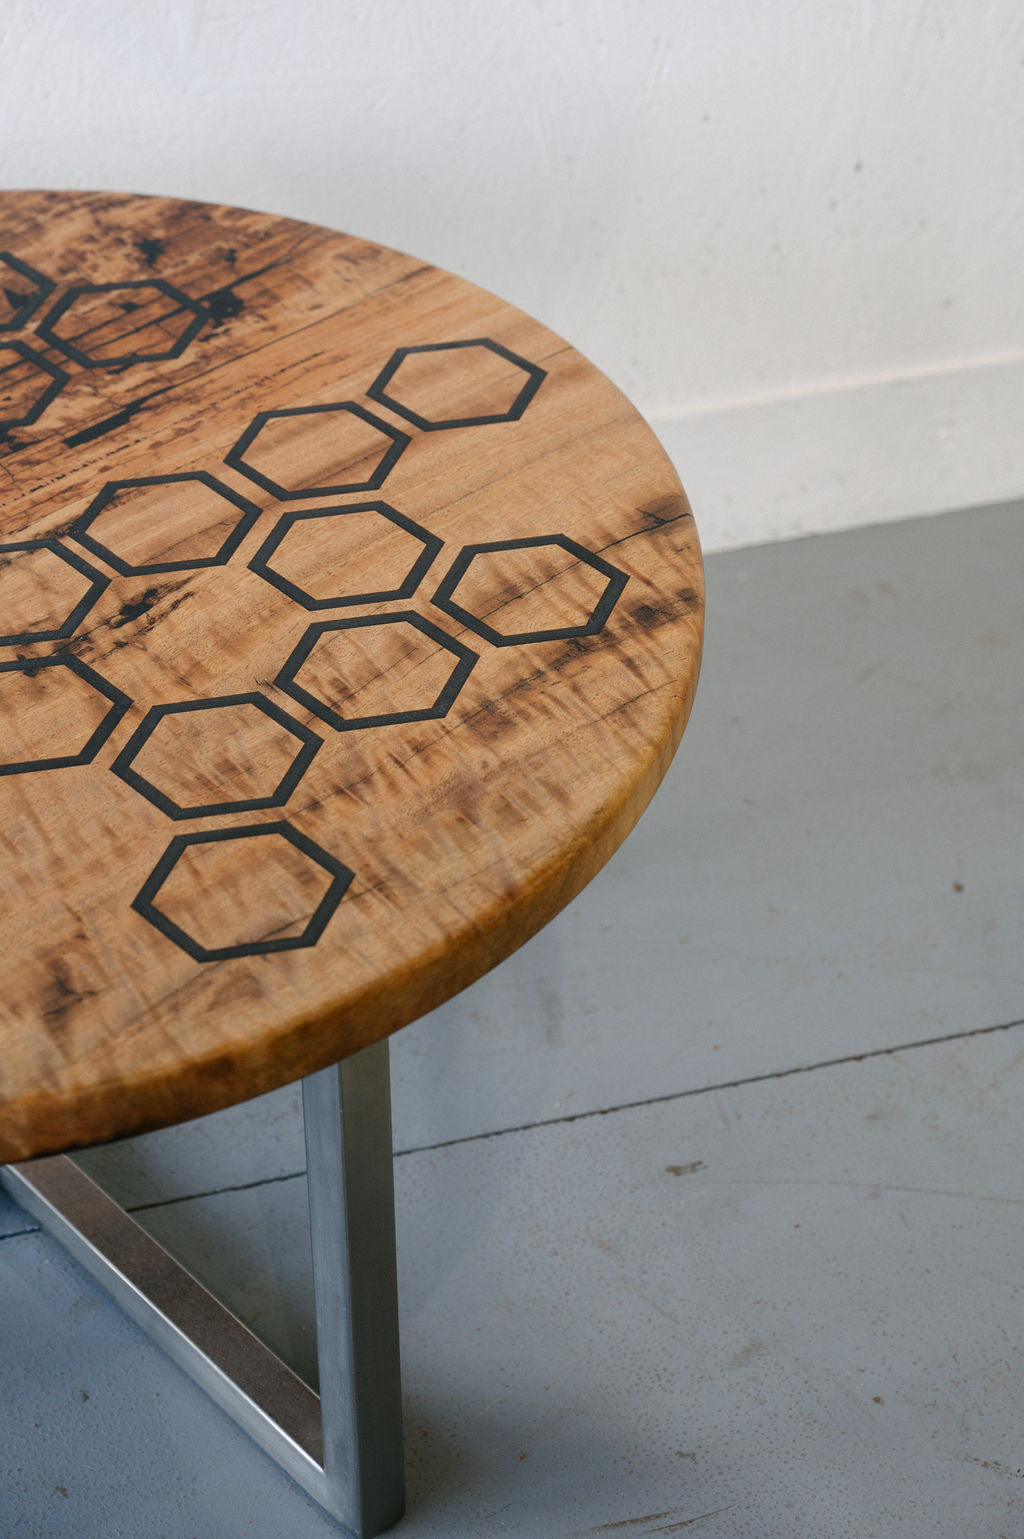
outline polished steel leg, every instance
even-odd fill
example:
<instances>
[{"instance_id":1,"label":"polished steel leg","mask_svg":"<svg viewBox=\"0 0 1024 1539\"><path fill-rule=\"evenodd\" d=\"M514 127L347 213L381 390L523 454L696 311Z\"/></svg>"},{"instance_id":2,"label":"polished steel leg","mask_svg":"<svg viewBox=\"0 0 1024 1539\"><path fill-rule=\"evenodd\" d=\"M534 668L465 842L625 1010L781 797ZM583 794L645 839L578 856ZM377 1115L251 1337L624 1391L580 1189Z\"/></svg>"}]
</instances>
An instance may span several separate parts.
<instances>
[{"instance_id":1,"label":"polished steel leg","mask_svg":"<svg viewBox=\"0 0 1024 1539\"><path fill-rule=\"evenodd\" d=\"M388 1044L386 1039L341 1064L306 1078L302 1083L316 1319L325 1478L351 1503L343 1520L356 1534L370 1536L395 1523L405 1510L393 1173Z\"/></svg>"},{"instance_id":2,"label":"polished steel leg","mask_svg":"<svg viewBox=\"0 0 1024 1539\"><path fill-rule=\"evenodd\" d=\"M204 1390L330 1514L358 1539L369 1539L402 1516L404 1499L388 1047L386 1040L302 1081L320 1384L319 1397L67 1157L54 1156L0 1168L0 1185L65 1248Z\"/></svg>"}]
</instances>

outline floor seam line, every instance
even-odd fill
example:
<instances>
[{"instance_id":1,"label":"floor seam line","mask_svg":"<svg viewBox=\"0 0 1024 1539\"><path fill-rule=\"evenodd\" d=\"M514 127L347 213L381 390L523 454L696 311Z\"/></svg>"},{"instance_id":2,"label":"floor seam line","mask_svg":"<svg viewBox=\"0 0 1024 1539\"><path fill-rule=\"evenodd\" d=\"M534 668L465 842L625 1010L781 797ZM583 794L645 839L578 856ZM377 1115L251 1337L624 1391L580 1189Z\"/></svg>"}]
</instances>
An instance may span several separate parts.
<instances>
[{"instance_id":1,"label":"floor seam line","mask_svg":"<svg viewBox=\"0 0 1024 1539\"><path fill-rule=\"evenodd\" d=\"M294 1172L259 1179L235 1185L228 1185L199 1192L185 1194L143 1203L135 1203L123 1207L125 1212L138 1213L213 1196L250 1190L269 1185L295 1180L305 1176L306 1172L304 1168Z\"/></svg>"},{"instance_id":2,"label":"floor seam line","mask_svg":"<svg viewBox=\"0 0 1024 1539\"><path fill-rule=\"evenodd\" d=\"M851 1054L808 1065L800 1065L736 1079L547 1119L468 1135L459 1138L393 1151L395 1159L457 1146L623 1112L815 1072L821 1070L1012 1030L1024 1026L1024 1018L1007 1022ZM139 1213L213 1196L245 1191L296 1180L305 1176L305 1168L296 1171L234 1185L229 1185L125 1207L126 1212ZM0 1236L0 1241L40 1231L35 1227Z\"/></svg>"},{"instance_id":3,"label":"floor seam line","mask_svg":"<svg viewBox=\"0 0 1024 1539\"><path fill-rule=\"evenodd\" d=\"M799 1065L736 1079L617 1104L489 1131L470 1134L458 1138L396 1151L395 1157L428 1152L515 1133L556 1126L641 1108L814 1072L843 1065L997 1033L1024 1026L1024 1018L886 1047L866 1050L807 1065Z\"/></svg>"}]
</instances>

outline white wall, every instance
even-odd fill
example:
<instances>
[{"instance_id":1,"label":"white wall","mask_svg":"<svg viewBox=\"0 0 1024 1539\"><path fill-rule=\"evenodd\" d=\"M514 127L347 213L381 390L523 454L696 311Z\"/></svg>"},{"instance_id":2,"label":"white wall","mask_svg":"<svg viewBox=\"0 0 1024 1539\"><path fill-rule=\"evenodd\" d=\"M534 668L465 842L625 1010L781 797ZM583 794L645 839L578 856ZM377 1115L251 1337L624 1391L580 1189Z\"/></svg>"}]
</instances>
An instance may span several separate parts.
<instances>
[{"instance_id":1,"label":"white wall","mask_svg":"<svg viewBox=\"0 0 1024 1539\"><path fill-rule=\"evenodd\" d=\"M1024 494L1024 6L1012 0L362 0L0 0L0 182L8 186L106 186L241 203L357 231L464 273L538 315L597 360L651 418L678 464L710 549Z\"/></svg>"}]
</instances>

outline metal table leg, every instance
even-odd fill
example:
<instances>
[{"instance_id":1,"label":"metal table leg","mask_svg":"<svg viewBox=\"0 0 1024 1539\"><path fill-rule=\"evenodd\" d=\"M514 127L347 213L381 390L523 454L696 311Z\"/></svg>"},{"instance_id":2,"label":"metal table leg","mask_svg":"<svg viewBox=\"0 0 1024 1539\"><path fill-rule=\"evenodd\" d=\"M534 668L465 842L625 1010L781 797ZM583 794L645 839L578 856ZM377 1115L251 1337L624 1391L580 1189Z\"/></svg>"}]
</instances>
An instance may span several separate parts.
<instances>
[{"instance_id":1,"label":"metal table leg","mask_svg":"<svg viewBox=\"0 0 1024 1539\"><path fill-rule=\"evenodd\" d=\"M302 1081L320 1388L319 1397L65 1155L0 1167L0 1184L239 1425L357 1539L369 1539L403 1515L404 1491L388 1044L386 1040Z\"/></svg>"}]
</instances>

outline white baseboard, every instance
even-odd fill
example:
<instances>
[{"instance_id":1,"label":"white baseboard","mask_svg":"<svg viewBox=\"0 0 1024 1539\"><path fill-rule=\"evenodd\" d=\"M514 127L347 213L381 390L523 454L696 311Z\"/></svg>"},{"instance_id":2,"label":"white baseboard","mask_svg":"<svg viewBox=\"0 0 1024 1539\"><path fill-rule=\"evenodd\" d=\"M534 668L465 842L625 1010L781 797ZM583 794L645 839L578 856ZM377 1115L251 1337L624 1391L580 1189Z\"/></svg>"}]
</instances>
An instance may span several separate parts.
<instances>
[{"instance_id":1,"label":"white baseboard","mask_svg":"<svg viewBox=\"0 0 1024 1539\"><path fill-rule=\"evenodd\" d=\"M1024 359L1017 358L697 412L655 413L648 418L676 466L693 505L706 552L1012 499L1024 495Z\"/></svg>"}]
</instances>

